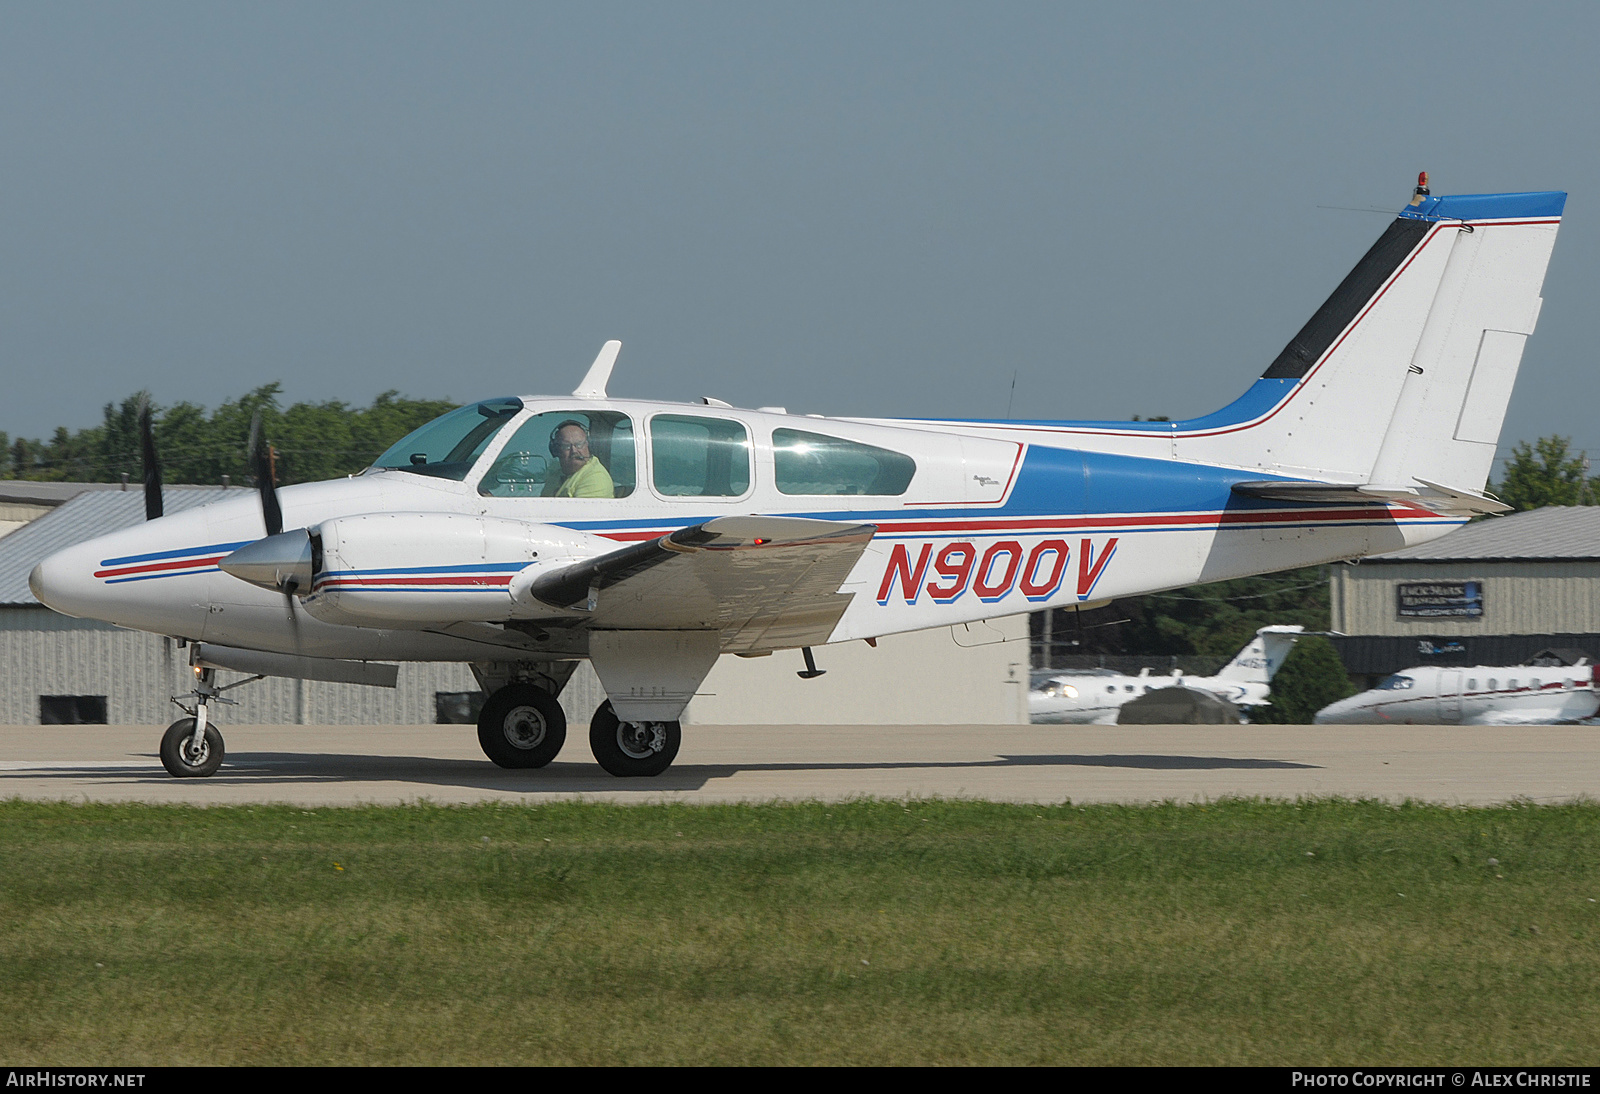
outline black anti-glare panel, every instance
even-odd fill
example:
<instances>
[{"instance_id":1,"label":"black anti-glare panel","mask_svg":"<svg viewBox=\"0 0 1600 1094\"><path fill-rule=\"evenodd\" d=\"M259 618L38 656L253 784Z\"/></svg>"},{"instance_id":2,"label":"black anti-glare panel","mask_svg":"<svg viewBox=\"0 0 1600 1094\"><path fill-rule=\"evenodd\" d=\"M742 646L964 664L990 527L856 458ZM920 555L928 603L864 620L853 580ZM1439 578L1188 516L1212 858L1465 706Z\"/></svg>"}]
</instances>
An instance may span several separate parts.
<instances>
[{"instance_id":1,"label":"black anti-glare panel","mask_svg":"<svg viewBox=\"0 0 1600 1094\"><path fill-rule=\"evenodd\" d=\"M1432 226L1431 222L1407 218L1397 218L1263 374L1263 378L1301 378L1316 363L1421 241Z\"/></svg>"}]
</instances>

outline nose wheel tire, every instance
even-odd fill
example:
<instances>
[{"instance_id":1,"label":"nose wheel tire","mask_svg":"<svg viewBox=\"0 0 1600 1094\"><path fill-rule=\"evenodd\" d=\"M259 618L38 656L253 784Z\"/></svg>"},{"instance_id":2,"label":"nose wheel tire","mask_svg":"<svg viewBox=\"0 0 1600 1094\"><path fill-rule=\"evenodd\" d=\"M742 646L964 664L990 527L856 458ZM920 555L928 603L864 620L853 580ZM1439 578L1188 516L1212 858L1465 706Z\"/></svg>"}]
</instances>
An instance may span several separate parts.
<instances>
[{"instance_id":1,"label":"nose wheel tire","mask_svg":"<svg viewBox=\"0 0 1600 1094\"><path fill-rule=\"evenodd\" d=\"M222 736L212 724L207 724L200 746L195 748L193 739L196 722L195 718L184 718L173 723L164 733L159 751L162 764L171 775L179 778L208 777L214 774L223 762L225 754Z\"/></svg>"},{"instance_id":2,"label":"nose wheel tire","mask_svg":"<svg viewBox=\"0 0 1600 1094\"><path fill-rule=\"evenodd\" d=\"M651 777L664 772L676 758L681 742L681 726L679 721L625 722L619 720L609 699L598 708L591 722L590 741L592 752L603 769L616 777Z\"/></svg>"},{"instance_id":3,"label":"nose wheel tire","mask_svg":"<svg viewBox=\"0 0 1600 1094\"><path fill-rule=\"evenodd\" d=\"M566 717L556 698L544 689L528 684L510 684L496 691L485 704L478 719L478 733L481 747L488 758L502 768L519 769L540 768L550 763L560 751L566 740Z\"/></svg>"}]
</instances>

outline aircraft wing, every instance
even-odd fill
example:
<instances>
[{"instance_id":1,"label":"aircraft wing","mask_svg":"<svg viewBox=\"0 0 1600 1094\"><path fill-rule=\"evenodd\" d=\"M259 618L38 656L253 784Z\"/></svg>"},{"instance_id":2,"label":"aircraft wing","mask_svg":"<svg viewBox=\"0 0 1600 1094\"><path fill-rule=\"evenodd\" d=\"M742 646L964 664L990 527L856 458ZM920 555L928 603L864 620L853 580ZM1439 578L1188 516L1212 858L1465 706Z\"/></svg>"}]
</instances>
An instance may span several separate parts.
<instances>
[{"instance_id":1,"label":"aircraft wing","mask_svg":"<svg viewBox=\"0 0 1600 1094\"><path fill-rule=\"evenodd\" d=\"M1509 512L1512 507L1496 499L1466 489L1450 487L1416 478L1415 485L1345 484L1314 481L1272 480L1237 482L1231 488L1236 494L1276 501L1296 501L1326 504L1371 505L1396 501L1442 513L1491 514Z\"/></svg>"},{"instance_id":2,"label":"aircraft wing","mask_svg":"<svg viewBox=\"0 0 1600 1094\"><path fill-rule=\"evenodd\" d=\"M586 613L588 628L611 630L719 630L725 653L816 645L827 640L852 598L838 591L877 530L875 525L787 517L728 516L687 527L660 538L628 546L536 578L527 591L532 598L553 608Z\"/></svg>"}]
</instances>

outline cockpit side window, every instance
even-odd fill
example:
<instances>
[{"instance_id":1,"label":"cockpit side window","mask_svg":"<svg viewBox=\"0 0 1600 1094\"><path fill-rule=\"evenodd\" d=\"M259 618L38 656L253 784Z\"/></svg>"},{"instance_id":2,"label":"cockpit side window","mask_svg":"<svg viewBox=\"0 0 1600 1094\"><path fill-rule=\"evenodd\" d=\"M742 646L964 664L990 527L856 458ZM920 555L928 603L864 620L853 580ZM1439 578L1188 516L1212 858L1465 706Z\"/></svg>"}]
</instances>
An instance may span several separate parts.
<instances>
[{"instance_id":1,"label":"cockpit side window","mask_svg":"<svg viewBox=\"0 0 1600 1094\"><path fill-rule=\"evenodd\" d=\"M625 498L633 492L636 480L635 445L631 418L618 412L585 409L546 412L529 418L503 447L477 486L480 495L498 497Z\"/></svg>"},{"instance_id":2,"label":"cockpit side window","mask_svg":"<svg viewBox=\"0 0 1600 1094\"><path fill-rule=\"evenodd\" d=\"M372 468L395 470L461 481L465 478L490 441L524 406L518 398L501 398L461 407L429 422L400 440L374 462Z\"/></svg>"},{"instance_id":3,"label":"cockpit side window","mask_svg":"<svg viewBox=\"0 0 1600 1094\"><path fill-rule=\"evenodd\" d=\"M916 471L915 462L908 456L867 444L825 435L789 429L776 429L773 433L775 480L779 492L790 495L861 495L894 496L905 493Z\"/></svg>"}]
</instances>

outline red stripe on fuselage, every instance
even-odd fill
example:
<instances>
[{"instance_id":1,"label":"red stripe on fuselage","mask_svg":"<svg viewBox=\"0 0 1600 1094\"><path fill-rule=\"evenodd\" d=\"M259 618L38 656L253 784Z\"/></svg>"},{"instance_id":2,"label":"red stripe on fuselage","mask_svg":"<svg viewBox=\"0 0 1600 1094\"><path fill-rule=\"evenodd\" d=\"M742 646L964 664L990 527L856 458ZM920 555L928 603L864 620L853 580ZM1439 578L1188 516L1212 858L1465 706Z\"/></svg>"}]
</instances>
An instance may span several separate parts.
<instances>
[{"instance_id":1,"label":"red stripe on fuselage","mask_svg":"<svg viewBox=\"0 0 1600 1094\"><path fill-rule=\"evenodd\" d=\"M98 578L117 577L199 567L215 566L225 555L217 555L208 557L194 558L184 560L117 568L95 571L94 576Z\"/></svg>"}]
</instances>

